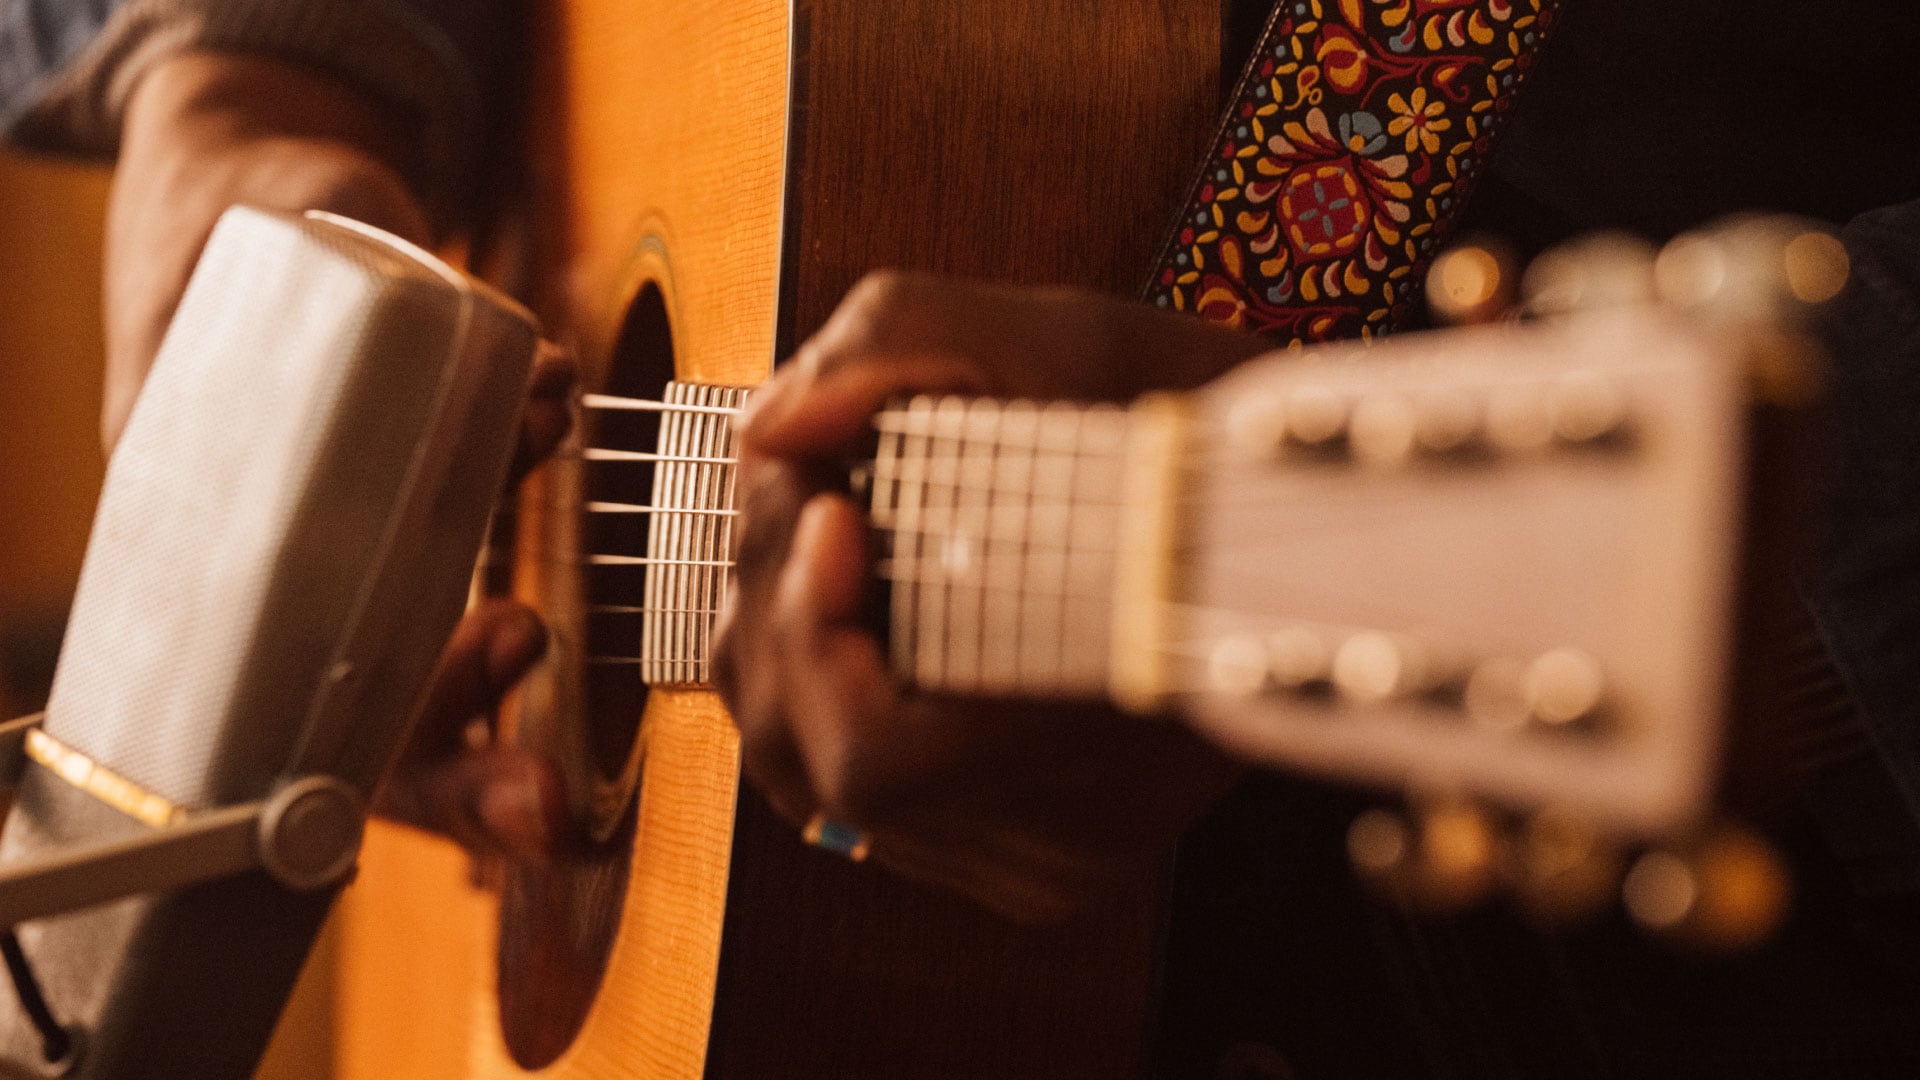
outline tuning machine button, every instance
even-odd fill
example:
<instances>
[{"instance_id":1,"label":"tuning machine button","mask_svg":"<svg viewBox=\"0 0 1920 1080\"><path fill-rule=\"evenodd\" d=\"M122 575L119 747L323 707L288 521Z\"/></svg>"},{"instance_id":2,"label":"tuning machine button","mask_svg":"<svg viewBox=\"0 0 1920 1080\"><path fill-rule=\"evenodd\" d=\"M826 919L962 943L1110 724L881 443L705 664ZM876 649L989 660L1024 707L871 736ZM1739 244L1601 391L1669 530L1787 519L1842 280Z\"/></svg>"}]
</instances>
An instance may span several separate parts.
<instances>
[{"instance_id":1,"label":"tuning machine button","mask_svg":"<svg viewBox=\"0 0 1920 1080\"><path fill-rule=\"evenodd\" d=\"M1240 454L1253 460L1268 460L1299 452L1308 456L1334 456L1346 450L1352 409L1346 397L1329 387L1308 384L1294 389L1283 397L1248 400L1230 412L1226 422L1228 439Z\"/></svg>"},{"instance_id":2,"label":"tuning machine button","mask_svg":"<svg viewBox=\"0 0 1920 1080\"><path fill-rule=\"evenodd\" d=\"M1449 800L1423 806L1410 817L1379 808L1359 815L1348 829L1347 844L1351 864L1362 878L1408 907L1421 910L1458 910L1484 900L1496 885L1504 841L1497 826L1485 812L1464 802Z\"/></svg>"},{"instance_id":3,"label":"tuning machine button","mask_svg":"<svg viewBox=\"0 0 1920 1080\"><path fill-rule=\"evenodd\" d=\"M1751 947L1768 937L1784 919L1790 898L1790 882L1779 856L1768 842L1745 830L1729 828L1716 831L1698 843L1679 849L1655 849L1642 855L1627 874L1621 892L1629 914L1644 927L1708 949L1731 952Z\"/></svg>"},{"instance_id":4,"label":"tuning machine button","mask_svg":"<svg viewBox=\"0 0 1920 1080\"><path fill-rule=\"evenodd\" d=\"M1514 271L1515 259L1510 249L1490 239L1480 239L1446 250L1437 257L1430 268L1425 288L1429 306L1440 325L1458 325L1482 323L1501 318L1512 305L1519 275Z\"/></svg>"},{"instance_id":5,"label":"tuning machine button","mask_svg":"<svg viewBox=\"0 0 1920 1080\"><path fill-rule=\"evenodd\" d=\"M1418 442L1419 416L1413 404L1403 397L1382 395L1362 399L1353 408L1348 435L1352 456L1357 463L1377 468L1392 468L1404 466L1413 458Z\"/></svg>"},{"instance_id":6,"label":"tuning machine button","mask_svg":"<svg viewBox=\"0 0 1920 1080\"><path fill-rule=\"evenodd\" d=\"M1410 637L1374 631L1363 631L1347 637L1332 655L1331 678L1334 687L1344 698L1363 705L1375 705L1425 692L1434 685L1435 667L1427 649Z\"/></svg>"},{"instance_id":7,"label":"tuning machine button","mask_svg":"<svg viewBox=\"0 0 1920 1080\"><path fill-rule=\"evenodd\" d=\"M1250 635L1233 635L1222 638L1213 644L1207 655L1207 683L1215 692L1233 697L1245 698L1257 696L1268 689L1269 675L1267 651L1260 638Z\"/></svg>"},{"instance_id":8,"label":"tuning machine button","mask_svg":"<svg viewBox=\"0 0 1920 1080\"><path fill-rule=\"evenodd\" d=\"M1330 388L1318 386L1304 386L1292 392L1285 400L1287 440L1293 446L1304 451L1328 453L1337 450L1348 434L1351 415L1349 404L1343 396Z\"/></svg>"},{"instance_id":9,"label":"tuning machine button","mask_svg":"<svg viewBox=\"0 0 1920 1080\"><path fill-rule=\"evenodd\" d=\"M1319 633L1303 627L1293 627L1273 633L1266 640L1270 683L1278 690L1299 693L1325 686L1331 675L1332 651L1325 637Z\"/></svg>"},{"instance_id":10,"label":"tuning machine button","mask_svg":"<svg viewBox=\"0 0 1920 1080\"><path fill-rule=\"evenodd\" d=\"M1815 307L1837 297L1851 278L1850 257L1843 243L1830 233L1788 217L1748 217L1676 237L1660 251L1653 270L1660 299L1687 308L1708 308L1720 314L1740 318L1773 319L1799 308Z\"/></svg>"},{"instance_id":11,"label":"tuning machine button","mask_svg":"<svg viewBox=\"0 0 1920 1080\"><path fill-rule=\"evenodd\" d=\"M1655 249L1644 241L1620 233L1595 235L1551 249L1534 260L1521 280L1525 307L1536 314L1549 315L1645 305L1655 297Z\"/></svg>"},{"instance_id":12,"label":"tuning machine button","mask_svg":"<svg viewBox=\"0 0 1920 1080\"><path fill-rule=\"evenodd\" d=\"M1577 649L1563 648L1550 651L1535 659L1528 669L1524 689L1529 713L1533 719L1548 726L1561 727L1590 719L1600 711L1605 695L1605 678L1598 662L1591 656Z\"/></svg>"},{"instance_id":13,"label":"tuning machine button","mask_svg":"<svg viewBox=\"0 0 1920 1080\"><path fill-rule=\"evenodd\" d=\"M1593 372L1578 372L1556 381L1549 394L1548 409L1553 437L1562 444L1577 447L1601 446L1619 441L1627 429L1627 408L1624 396L1613 382Z\"/></svg>"},{"instance_id":14,"label":"tuning machine button","mask_svg":"<svg viewBox=\"0 0 1920 1080\"><path fill-rule=\"evenodd\" d=\"M1327 685L1333 658L1326 637L1306 627L1288 627L1267 635L1233 635L1220 639L1209 651L1207 661L1208 685L1217 692L1237 697L1250 697L1267 693L1308 694Z\"/></svg>"}]
</instances>

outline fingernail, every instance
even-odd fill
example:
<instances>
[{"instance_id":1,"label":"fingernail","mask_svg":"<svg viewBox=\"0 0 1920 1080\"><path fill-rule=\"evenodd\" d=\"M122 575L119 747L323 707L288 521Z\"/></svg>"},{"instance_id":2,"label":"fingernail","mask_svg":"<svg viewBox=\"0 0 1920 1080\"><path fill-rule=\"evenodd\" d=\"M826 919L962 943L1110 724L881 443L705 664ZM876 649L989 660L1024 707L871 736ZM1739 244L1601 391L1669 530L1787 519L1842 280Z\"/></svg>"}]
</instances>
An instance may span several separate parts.
<instances>
[{"instance_id":1,"label":"fingernail","mask_svg":"<svg viewBox=\"0 0 1920 1080\"><path fill-rule=\"evenodd\" d=\"M552 846L540 784L529 780L498 780L488 785L479 796L477 810L482 826L490 837L513 858L529 862L544 862L550 855Z\"/></svg>"}]
</instances>

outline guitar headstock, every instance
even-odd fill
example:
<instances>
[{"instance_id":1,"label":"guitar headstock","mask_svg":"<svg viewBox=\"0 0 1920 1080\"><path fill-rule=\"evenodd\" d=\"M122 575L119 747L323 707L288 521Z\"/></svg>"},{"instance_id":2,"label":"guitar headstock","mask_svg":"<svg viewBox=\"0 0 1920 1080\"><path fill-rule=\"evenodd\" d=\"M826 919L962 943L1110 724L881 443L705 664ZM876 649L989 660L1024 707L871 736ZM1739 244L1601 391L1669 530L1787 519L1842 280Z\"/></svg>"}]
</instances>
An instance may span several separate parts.
<instances>
[{"instance_id":1,"label":"guitar headstock","mask_svg":"<svg viewBox=\"0 0 1920 1080\"><path fill-rule=\"evenodd\" d=\"M1172 606L1158 627L1166 658L1155 660L1166 697L1209 735L1247 758L1405 793L1415 815L1371 814L1356 823L1350 842L1358 867L1430 903L1467 902L1502 880L1545 909L1589 905L1620 880L1624 845L1692 844L1713 819L1725 734L1744 701L1737 656L1749 617L1754 485L1783 481L1755 475L1757 411L1804 403L1818 375L1812 349L1793 325L1802 306L1831 297L1845 277L1844 253L1825 235L1752 222L1715 235L1684 238L1657 255L1615 242L1552 255L1530 271L1528 297L1539 318L1279 356L1235 372L1192 401L1185 427ZM1627 875L1629 908L1651 925L1721 916L1730 941L1769 921L1783 894L1752 842L1718 837L1680 868L1645 859ZM1710 881L1683 876L1709 864L1735 882L1734 914L1711 911Z\"/></svg>"},{"instance_id":2,"label":"guitar headstock","mask_svg":"<svg viewBox=\"0 0 1920 1080\"><path fill-rule=\"evenodd\" d=\"M1725 684L1741 499L1746 381L1739 362L1657 309L1530 326L1485 328L1267 362L1233 374L1201 398L1189 445L1170 678L1182 709L1238 753L1414 790L1459 791L1520 805L1559 805L1608 826L1635 832L1661 832L1702 809L1714 731Z\"/></svg>"}]
</instances>

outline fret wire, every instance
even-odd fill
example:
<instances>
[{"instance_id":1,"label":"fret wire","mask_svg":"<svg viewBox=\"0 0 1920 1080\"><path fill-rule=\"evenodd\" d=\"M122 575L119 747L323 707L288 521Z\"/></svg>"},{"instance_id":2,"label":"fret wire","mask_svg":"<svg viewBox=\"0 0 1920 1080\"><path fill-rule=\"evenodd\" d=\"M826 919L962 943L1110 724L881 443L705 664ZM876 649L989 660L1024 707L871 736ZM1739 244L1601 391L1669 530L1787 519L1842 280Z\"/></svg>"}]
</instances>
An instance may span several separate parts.
<instances>
[{"instance_id":1,"label":"fret wire","mask_svg":"<svg viewBox=\"0 0 1920 1080\"><path fill-rule=\"evenodd\" d=\"M1024 580L1027 552L1032 538L1028 526L1039 412L1033 405L1018 402L1003 409L993 468L992 492L985 575L997 590L1015 593L1014 602L993 605L983 651L992 655L986 682L999 686L1018 686L1024 614L1018 596Z\"/></svg>"},{"instance_id":2,"label":"fret wire","mask_svg":"<svg viewBox=\"0 0 1920 1080\"><path fill-rule=\"evenodd\" d=\"M660 681L674 681L681 675L677 663L680 650L678 621L666 615L664 609L680 605L684 595L684 576L688 571L679 564L692 557L684 541L685 518L655 518L653 523L664 532L664 551L675 561L658 572L660 576L657 619L659 626L652 655L658 664ZM672 441L663 450L681 456L694 456L694 430L703 417L700 413L686 412L676 417ZM687 463L668 464L665 476L667 490L661 502L685 506L687 478L693 466ZM676 400L697 404L697 393L689 384L675 383Z\"/></svg>"},{"instance_id":3,"label":"fret wire","mask_svg":"<svg viewBox=\"0 0 1920 1080\"><path fill-rule=\"evenodd\" d=\"M740 505L738 498L738 467L726 467L723 488L722 505L736 507ZM733 551L733 517L720 520L720 551L730 557ZM724 608L733 579L733 574L722 571L714 599L715 608ZM729 422L723 447L727 456L738 458L739 428L736 423ZM749 396L746 392L736 392L732 398L743 405Z\"/></svg>"},{"instance_id":4,"label":"fret wire","mask_svg":"<svg viewBox=\"0 0 1920 1080\"><path fill-rule=\"evenodd\" d=\"M692 455L677 455L655 452L623 450L612 448L596 448L578 450L578 456L583 460L603 462L718 464L728 465L736 464L737 460L733 458L707 457Z\"/></svg>"},{"instance_id":5,"label":"fret wire","mask_svg":"<svg viewBox=\"0 0 1920 1080\"><path fill-rule=\"evenodd\" d=\"M677 681L688 681L694 656L694 630L687 619L674 618L670 620L673 676ZM676 606L689 606L700 582L711 567L687 567L676 571L680 578L673 595ZM691 558L705 556L700 535L708 521L703 519L687 519L679 523L681 552ZM688 464L681 466L684 473L684 505L702 505L703 475L711 468L702 464ZM707 414L696 414L691 417L687 439L689 454L705 454L705 446L714 417ZM703 387L694 391L694 401L706 406L711 400L710 389Z\"/></svg>"},{"instance_id":6,"label":"fret wire","mask_svg":"<svg viewBox=\"0 0 1920 1080\"><path fill-rule=\"evenodd\" d=\"M584 408L598 410L725 415L730 416L737 415L745 410L736 407L710 406L688 403L640 399L597 393L590 393L581 395L580 402Z\"/></svg>"},{"instance_id":7,"label":"fret wire","mask_svg":"<svg viewBox=\"0 0 1920 1080\"><path fill-rule=\"evenodd\" d=\"M694 630L690 620L675 618L670 620L674 679L681 681L690 680L694 658ZM699 583L712 568L689 566L675 570L680 579L672 595L675 606L691 606ZM701 539L707 519L689 518L679 523L681 553L689 558L704 558L710 554L704 550ZM704 477L712 468L703 464L685 464L680 467L684 473L682 505L703 505ZM690 455L704 455L706 442L716 418L709 414L693 414L688 425L686 452ZM711 388L703 386L692 391L695 402L704 406L711 403Z\"/></svg>"},{"instance_id":8,"label":"fret wire","mask_svg":"<svg viewBox=\"0 0 1920 1080\"><path fill-rule=\"evenodd\" d=\"M726 469L722 492L723 505L738 506L738 466ZM734 577L732 573L723 571L717 584L713 600L715 607L722 610L726 608ZM720 521L719 551L730 557L734 549L732 517ZM738 458L740 430L738 422L727 423L726 435L723 445L725 454ZM744 404L751 396L747 391L736 391L730 396L738 403ZM717 622L717 611L714 617Z\"/></svg>"},{"instance_id":9,"label":"fret wire","mask_svg":"<svg viewBox=\"0 0 1920 1080\"><path fill-rule=\"evenodd\" d=\"M1113 547L1106 539L1118 522L1117 482L1127 414L1111 407L1053 406L920 397L875 419L880 438L873 468L869 518L886 536L876 572L893 583L895 669L928 684L1092 687L1103 679L1106 660L1102 627L1109 623ZM987 605L986 594L1010 595L1016 603Z\"/></svg>"},{"instance_id":10,"label":"fret wire","mask_svg":"<svg viewBox=\"0 0 1920 1080\"><path fill-rule=\"evenodd\" d=\"M692 569L685 564L693 558L689 535L691 522L682 518L653 519L665 525L667 548L676 561L663 570L662 607L683 606ZM682 678L685 647L683 621L667 617L661 616L662 634L659 639L664 680L676 681ZM675 439L668 452L695 457L700 429L706 414L688 411L677 418ZM665 501L675 505L689 505L694 471L698 466L686 463L676 463L668 466L669 497ZM697 405L702 392L691 384L678 383L675 388L681 399Z\"/></svg>"},{"instance_id":11,"label":"fret wire","mask_svg":"<svg viewBox=\"0 0 1920 1080\"><path fill-rule=\"evenodd\" d=\"M977 568L986 556L975 537L984 535L990 500L989 486L979 481L981 471L990 479L994 446L992 435L997 431L1000 412L997 403L989 399L970 400L959 422L960 451L955 465L952 516L959 527L943 551L943 561L962 559ZM948 631L945 652L948 684L956 689L971 690L981 685L981 659L986 593L972 573L952 575L949 581Z\"/></svg>"},{"instance_id":12,"label":"fret wire","mask_svg":"<svg viewBox=\"0 0 1920 1080\"><path fill-rule=\"evenodd\" d=\"M1027 606L1030 640L1023 645L1023 678L1037 686L1053 686L1063 673L1064 602L1050 595L1055 575L1064 571L1064 555L1057 561L1052 552L1038 551L1030 545L1026 556L1027 584L1033 599ZM1070 521L1072 466L1071 450L1075 433L1076 412L1057 406L1043 409L1036 432L1032 499L1028 511L1029 522L1036 525L1042 516L1036 512L1040 501L1067 508L1062 516ZM1070 533L1063 527L1057 535L1066 536Z\"/></svg>"},{"instance_id":13,"label":"fret wire","mask_svg":"<svg viewBox=\"0 0 1920 1080\"><path fill-rule=\"evenodd\" d=\"M893 625L896 629L894 640L894 670L904 675L915 671L914 661L918 654L921 627L918 622L920 582L906 582L907 587L892 590ZM899 521L913 523L924 505L926 492L923 483L925 463L923 453L927 446L927 436L902 431L900 445ZM894 558L912 562L918 560L923 537L910 531L894 533L891 546ZM918 398L908 405L909 410L931 410L931 401L927 398Z\"/></svg>"},{"instance_id":14,"label":"fret wire","mask_svg":"<svg viewBox=\"0 0 1920 1080\"><path fill-rule=\"evenodd\" d=\"M873 462L871 488L869 495L869 520L885 517L891 520L898 518L901 490L897 469L902 441L898 433L880 432ZM898 623L899 606L898 595L900 590L889 590L888 603L893 617L888 630L888 649L893 672L902 671L899 662L899 643L909 631ZM889 557L893 555L898 542L897 538L890 536L883 541L882 547Z\"/></svg>"},{"instance_id":15,"label":"fret wire","mask_svg":"<svg viewBox=\"0 0 1920 1080\"><path fill-rule=\"evenodd\" d=\"M1067 587L1060 590L1059 600L1060 612L1060 653L1059 678L1061 682L1070 682L1085 663L1084 649L1079 647L1086 635L1076 632L1082 625L1071 586L1077 560L1067 559ZM1088 433L1089 416L1077 413L1073 427L1073 451L1068 465L1066 527L1062 534L1070 549L1082 517L1082 502L1074 496L1083 483L1085 459L1083 452Z\"/></svg>"},{"instance_id":16,"label":"fret wire","mask_svg":"<svg viewBox=\"0 0 1920 1080\"><path fill-rule=\"evenodd\" d=\"M594 501L585 504L585 510L590 513L621 514L678 514L708 517L736 517L739 511L732 509L717 509L662 506L651 506L636 504Z\"/></svg>"},{"instance_id":17,"label":"fret wire","mask_svg":"<svg viewBox=\"0 0 1920 1080\"><path fill-rule=\"evenodd\" d=\"M686 619L681 621L689 632L688 652L690 678L701 679L709 648L709 623L705 620ZM720 480L719 466L703 465L698 467L701 474L701 506L711 506L718 493L716 487ZM697 573L698 591L685 598L690 607L697 597L701 604L709 604L717 570L708 566ZM710 557L714 555L715 521L710 517L694 523L695 532L699 535L701 553ZM715 441L723 438L729 424L725 418L711 418L701 449L702 453L713 454L716 450ZM718 389L708 392L709 403L719 396Z\"/></svg>"},{"instance_id":18,"label":"fret wire","mask_svg":"<svg viewBox=\"0 0 1920 1080\"><path fill-rule=\"evenodd\" d=\"M912 616L916 627L916 647L911 670L917 683L928 686L941 685L947 592L943 580L934 578L915 583L916 606ZM954 397L940 397L931 403L925 446L926 452L921 462L923 481L919 503L922 513L930 517L943 501L940 491L945 479L945 470L955 462L948 450L948 431L957 406ZM937 558L937 548L931 549L923 545L917 554Z\"/></svg>"},{"instance_id":19,"label":"fret wire","mask_svg":"<svg viewBox=\"0 0 1920 1080\"><path fill-rule=\"evenodd\" d=\"M660 595L662 576L649 565L642 584L642 605L648 609L643 615L638 652L643 659L640 678L650 686L663 680L657 661L663 617L658 609L669 606ZM674 448L675 433L686 414L675 411L661 416L653 452L656 457L677 457ZM658 462L649 476L649 502L653 505L668 505L664 487L666 475L675 465L669 462ZM671 557L662 546L664 518L650 517L647 524L646 550L648 559ZM678 397L678 383L669 383L664 393L670 400Z\"/></svg>"}]
</instances>

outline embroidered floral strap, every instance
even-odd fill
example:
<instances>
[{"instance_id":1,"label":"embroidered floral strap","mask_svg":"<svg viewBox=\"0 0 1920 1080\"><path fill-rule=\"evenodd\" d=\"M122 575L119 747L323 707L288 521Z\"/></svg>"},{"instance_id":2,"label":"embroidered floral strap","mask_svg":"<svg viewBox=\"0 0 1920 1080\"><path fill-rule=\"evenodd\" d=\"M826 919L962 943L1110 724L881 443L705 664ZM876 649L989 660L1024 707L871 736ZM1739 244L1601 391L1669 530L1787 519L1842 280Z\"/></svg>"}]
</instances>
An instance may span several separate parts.
<instances>
[{"instance_id":1,"label":"embroidered floral strap","mask_svg":"<svg viewBox=\"0 0 1920 1080\"><path fill-rule=\"evenodd\" d=\"M1427 265L1462 207L1563 0L1282 0L1269 21L1146 294L1149 301L1294 343L1373 335L1393 329L1413 309Z\"/></svg>"}]
</instances>

